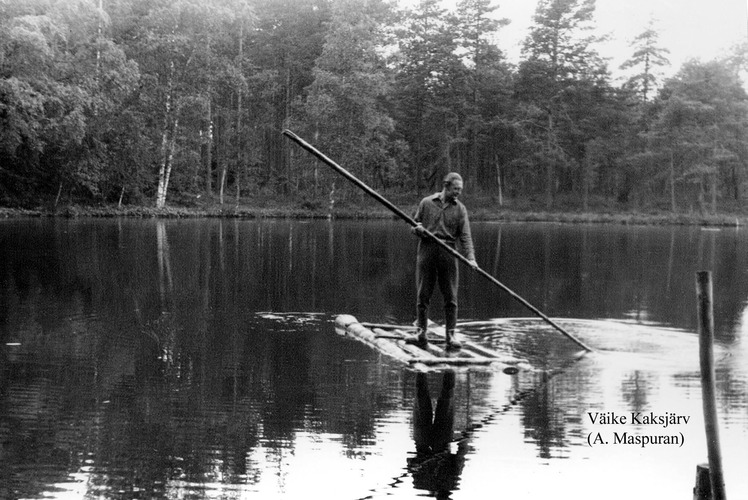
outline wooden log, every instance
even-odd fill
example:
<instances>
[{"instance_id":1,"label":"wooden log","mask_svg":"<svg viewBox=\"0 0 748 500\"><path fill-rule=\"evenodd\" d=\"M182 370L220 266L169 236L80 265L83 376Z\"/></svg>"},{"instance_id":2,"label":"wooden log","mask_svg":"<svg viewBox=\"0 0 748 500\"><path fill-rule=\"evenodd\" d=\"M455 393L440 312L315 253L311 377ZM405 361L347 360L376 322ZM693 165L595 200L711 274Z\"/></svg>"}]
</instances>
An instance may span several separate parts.
<instances>
[{"instance_id":1,"label":"wooden log","mask_svg":"<svg viewBox=\"0 0 748 500\"><path fill-rule=\"evenodd\" d=\"M376 323L362 322L361 324L367 327L372 328L391 329L412 330L416 330L417 328L416 326L402 325L396 325L380 323Z\"/></svg>"},{"instance_id":2,"label":"wooden log","mask_svg":"<svg viewBox=\"0 0 748 500\"><path fill-rule=\"evenodd\" d=\"M502 359L502 356L496 352L482 346L471 341L465 339L463 335L461 340L463 347L460 351L454 351L457 352L461 352L466 356L472 356L476 357L481 356L489 357L497 359ZM445 338L446 336L442 328L437 329L431 326L428 331L439 337ZM511 362L517 362L513 358Z\"/></svg>"},{"instance_id":3,"label":"wooden log","mask_svg":"<svg viewBox=\"0 0 748 500\"><path fill-rule=\"evenodd\" d=\"M495 352L470 341L463 340L463 346L468 348L468 351L473 351L481 355L495 358L499 358L502 356ZM382 323L374 323L362 322L361 324L369 328L379 328L379 329L400 331L407 330L416 330L416 326L402 325L397 325ZM445 342L444 338L445 334L440 329L436 329L436 324L433 323L429 325L428 332L438 337L438 340L429 339L430 342L439 344ZM381 338L397 338L395 337L389 337L387 333L377 335ZM476 324L481 324L485 322L472 322Z\"/></svg>"},{"instance_id":4,"label":"wooden log","mask_svg":"<svg viewBox=\"0 0 748 500\"><path fill-rule=\"evenodd\" d=\"M454 358L458 357L467 358L476 358L481 359L485 357L491 358L496 361L516 363L516 359L508 359L504 358L497 353L472 342L463 340L463 348L458 350L448 351L434 344L441 344L446 342L445 338L446 336L442 328L437 329L435 324L431 324L427 331L431 335L429 339L429 343L426 349L416 348L421 350L425 350L438 357L446 357L451 354ZM409 335L401 330L395 329L396 332L407 336ZM432 338L437 336L437 340Z\"/></svg>"},{"instance_id":5,"label":"wooden log","mask_svg":"<svg viewBox=\"0 0 748 500\"><path fill-rule=\"evenodd\" d=\"M435 365L440 364L461 366L462 365L488 365L497 361L493 359L481 358L454 358L432 357L422 357L418 358L412 358L408 361L411 363L422 363L426 365Z\"/></svg>"},{"instance_id":6,"label":"wooden log","mask_svg":"<svg viewBox=\"0 0 748 500\"><path fill-rule=\"evenodd\" d=\"M702 396L704 419L707 442L710 481L713 500L725 500L726 496L722 465L716 404L715 371L713 361L713 331L714 327L713 314L712 283L711 273L707 271L697 272L698 319Z\"/></svg>"},{"instance_id":7,"label":"wooden log","mask_svg":"<svg viewBox=\"0 0 748 500\"><path fill-rule=\"evenodd\" d=\"M345 314L340 314L335 319L335 326L344 330L350 325L358 322L354 316Z\"/></svg>"},{"instance_id":8,"label":"wooden log","mask_svg":"<svg viewBox=\"0 0 748 500\"><path fill-rule=\"evenodd\" d=\"M352 334L361 339L372 343L375 339L375 334L370 330L358 323L347 326L349 327L346 329Z\"/></svg>"},{"instance_id":9,"label":"wooden log","mask_svg":"<svg viewBox=\"0 0 748 500\"><path fill-rule=\"evenodd\" d=\"M426 350L420 348L415 345L407 344L403 342L399 344L400 349L406 352L411 356L409 362L413 359L435 359L439 357L430 352Z\"/></svg>"},{"instance_id":10,"label":"wooden log","mask_svg":"<svg viewBox=\"0 0 748 500\"><path fill-rule=\"evenodd\" d=\"M430 330L432 336L425 348L404 342L413 336L398 328L388 331L378 327L369 328L357 321L355 317L348 315L341 315L335 318L335 329L371 347L382 354L409 365L412 370L428 371L437 368L481 366L487 366L493 363L505 364L497 355L488 351L493 356L485 356L480 353L471 351L467 349L452 351L444 350L433 342L444 342L439 333ZM433 335L437 336L436 340Z\"/></svg>"},{"instance_id":11,"label":"wooden log","mask_svg":"<svg viewBox=\"0 0 748 500\"><path fill-rule=\"evenodd\" d=\"M364 327L360 324L356 323L357 324L349 325L348 329L352 336L358 340L366 344L383 354L394 358L399 361L407 363L411 357L402 352L395 344L386 340L377 338L376 333Z\"/></svg>"},{"instance_id":12,"label":"wooden log","mask_svg":"<svg viewBox=\"0 0 748 500\"><path fill-rule=\"evenodd\" d=\"M464 348L467 344L463 341L463 349L449 349L445 350L439 349L437 354L442 355L446 355L443 353L448 353L453 357L476 357L475 353L465 349ZM430 321L427 332L440 339L440 343L442 338L446 344L446 330L442 327Z\"/></svg>"},{"instance_id":13,"label":"wooden log","mask_svg":"<svg viewBox=\"0 0 748 500\"><path fill-rule=\"evenodd\" d=\"M388 355L402 362L408 363L410 356L405 355L391 343L384 340L378 339L376 334L358 322L356 318L350 315L338 315L335 320L335 328L345 334L351 336L373 348L383 354Z\"/></svg>"},{"instance_id":14,"label":"wooden log","mask_svg":"<svg viewBox=\"0 0 748 500\"><path fill-rule=\"evenodd\" d=\"M430 329L426 331L432 335L429 339L428 344L423 348L418 347L418 349L428 352L437 357L473 357L474 354L460 350L448 350L441 347L440 345L446 343L445 337L434 330ZM398 332L406 335L408 335L404 332ZM436 335L437 339L432 338Z\"/></svg>"},{"instance_id":15,"label":"wooden log","mask_svg":"<svg viewBox=\"0 0 748 500\"><path fill-rule=\"evenodd\" d=\"M496 352L484 347L469 341L463 341L463 347L476 352L484 356L488 357L497 358L501 358L502 356Z\"/></svg>"}]
</instances>

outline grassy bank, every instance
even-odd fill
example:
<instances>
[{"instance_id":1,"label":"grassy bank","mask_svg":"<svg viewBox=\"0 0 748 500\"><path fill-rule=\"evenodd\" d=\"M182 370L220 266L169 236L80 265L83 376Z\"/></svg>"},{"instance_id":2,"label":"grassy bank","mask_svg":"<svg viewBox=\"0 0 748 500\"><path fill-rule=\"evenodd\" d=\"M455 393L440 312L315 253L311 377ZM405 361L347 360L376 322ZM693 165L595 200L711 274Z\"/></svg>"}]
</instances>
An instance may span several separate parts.
<instances>
[{"instance_id":1,"label":"grassy bank","mask_svg":"<svg viewBox=\"0 0 748 500\"><path fill-rule=\"evenodd\" d=\"M41 208L29 209L0 207L0 217L124 217L147 218L188 218L203 217L255 219L260 218L287 218L304 219L333 217L340 219L387 219L395 217L392 213L372 200L364 199L356 202L340 203L331 212L330 208L302 201L281 202L273 200L257 200L253 203L232 204L202 203L173 204L161 209L147 206L87 205L70 205L53 208ZM671 225L738 226L748 225L748 214L736 213L701 214L696 212L680 213L658 210L639 211L631 210L612 210L608 206L586 211L574 209L544 210L530 204L520 207L502 207L490 200L477 199L468 204L472 221L519 222L596 223L639 225ZM406 200L392 199L407 214L415 213L415 203L398 203Z\"/></svg>"}]
</instances>

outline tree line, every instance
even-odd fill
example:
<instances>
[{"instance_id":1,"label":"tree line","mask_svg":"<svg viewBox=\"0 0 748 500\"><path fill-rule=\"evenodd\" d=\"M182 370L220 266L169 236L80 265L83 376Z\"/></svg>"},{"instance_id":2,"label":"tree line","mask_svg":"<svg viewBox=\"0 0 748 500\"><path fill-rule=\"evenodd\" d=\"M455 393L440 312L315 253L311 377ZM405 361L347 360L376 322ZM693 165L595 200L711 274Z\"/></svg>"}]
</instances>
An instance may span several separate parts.
<instances>
[{"instance_id":1,"label":"tree line","mask_svg":"<svg viewBox=\"0 0 748 500\"><path fill-rule=\"evenodd\" d=\"M385 0L28 0L0 3L0 205L27 205L68 200L164 206L170 200L194 199L204 195L221 203L239 203L248 197L269 196L314 201L357 196L315 160L294 147L280 133L288 127L378 190L416 195L437 189L445 172L459 170L472 190L503 200L530 200L547 207L625 206L710 211L740 208L748 180L748 98L740 77L746 58L744 47L713 61L688 60L671 78L663 79L669 50L659 44L656 24L650 21L632 42L630 57L620 69L629 76L622 84L614 81L607 61L596 51L595 0L539 0L517 64L512 64L495 40L507 21L491 0L459 0L454 11L443 8L438 0L423 0L405 9Z\"/></svg>"}]
</instances>

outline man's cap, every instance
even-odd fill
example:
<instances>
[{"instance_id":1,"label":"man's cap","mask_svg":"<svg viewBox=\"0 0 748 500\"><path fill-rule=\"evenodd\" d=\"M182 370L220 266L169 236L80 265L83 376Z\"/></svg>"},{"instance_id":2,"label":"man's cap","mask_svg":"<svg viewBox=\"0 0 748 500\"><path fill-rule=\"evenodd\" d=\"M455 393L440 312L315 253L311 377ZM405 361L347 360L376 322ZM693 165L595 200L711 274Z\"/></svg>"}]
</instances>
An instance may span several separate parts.
<instances>
[{"instance_id":1,"label":"man's cap","mask_svg":"<svg viewBox=\"0 0 748 500\"><path fill-rule=\"evenodd\" d=\"M453 172L449 172L443 179L443 183L444 185L451 184L453 181L458 180L462 182L463 180L459 173Z\"/></svg>"}]
</instances>

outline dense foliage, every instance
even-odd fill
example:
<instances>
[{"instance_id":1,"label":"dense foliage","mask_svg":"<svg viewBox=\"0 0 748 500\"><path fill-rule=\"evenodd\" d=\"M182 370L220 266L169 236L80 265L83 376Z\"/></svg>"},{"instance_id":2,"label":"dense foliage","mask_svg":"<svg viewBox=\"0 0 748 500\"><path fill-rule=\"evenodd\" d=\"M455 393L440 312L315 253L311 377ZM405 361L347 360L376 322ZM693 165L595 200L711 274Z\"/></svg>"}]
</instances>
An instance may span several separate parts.
<instances>
[{"instance_id":1,"label":"dense foliage","mask_svg":"<svg viewBox=\"0 0 748 500\"><path fill-rule=\"evenodd\" d=\"M444 172L460 170L471 190L494 196L497 201L534 199L548 206L601 204L713 211L740 206L748 179L748 98L738 74L745 57L738 52L718 62L689 61L669 80L660 79L668 51L658 45L656 26L650 23L632 43L630 60L622 67L632 78L616 87L605 61L595 50L594 0L539 0L518 64L510 64L494 40L507 21L489 0L459 0L455 11L446 11L438 0L423 0L407 10L382 0L26 0L0 3L0 205L34 205L71 200L163 205L170 199L186 200L208 195L225 204L263 195L310 201L357 196L324 167L290 144L280 133L290 127L375 188L417 195L436 188Z\"/></svg>"}]
</instances>

